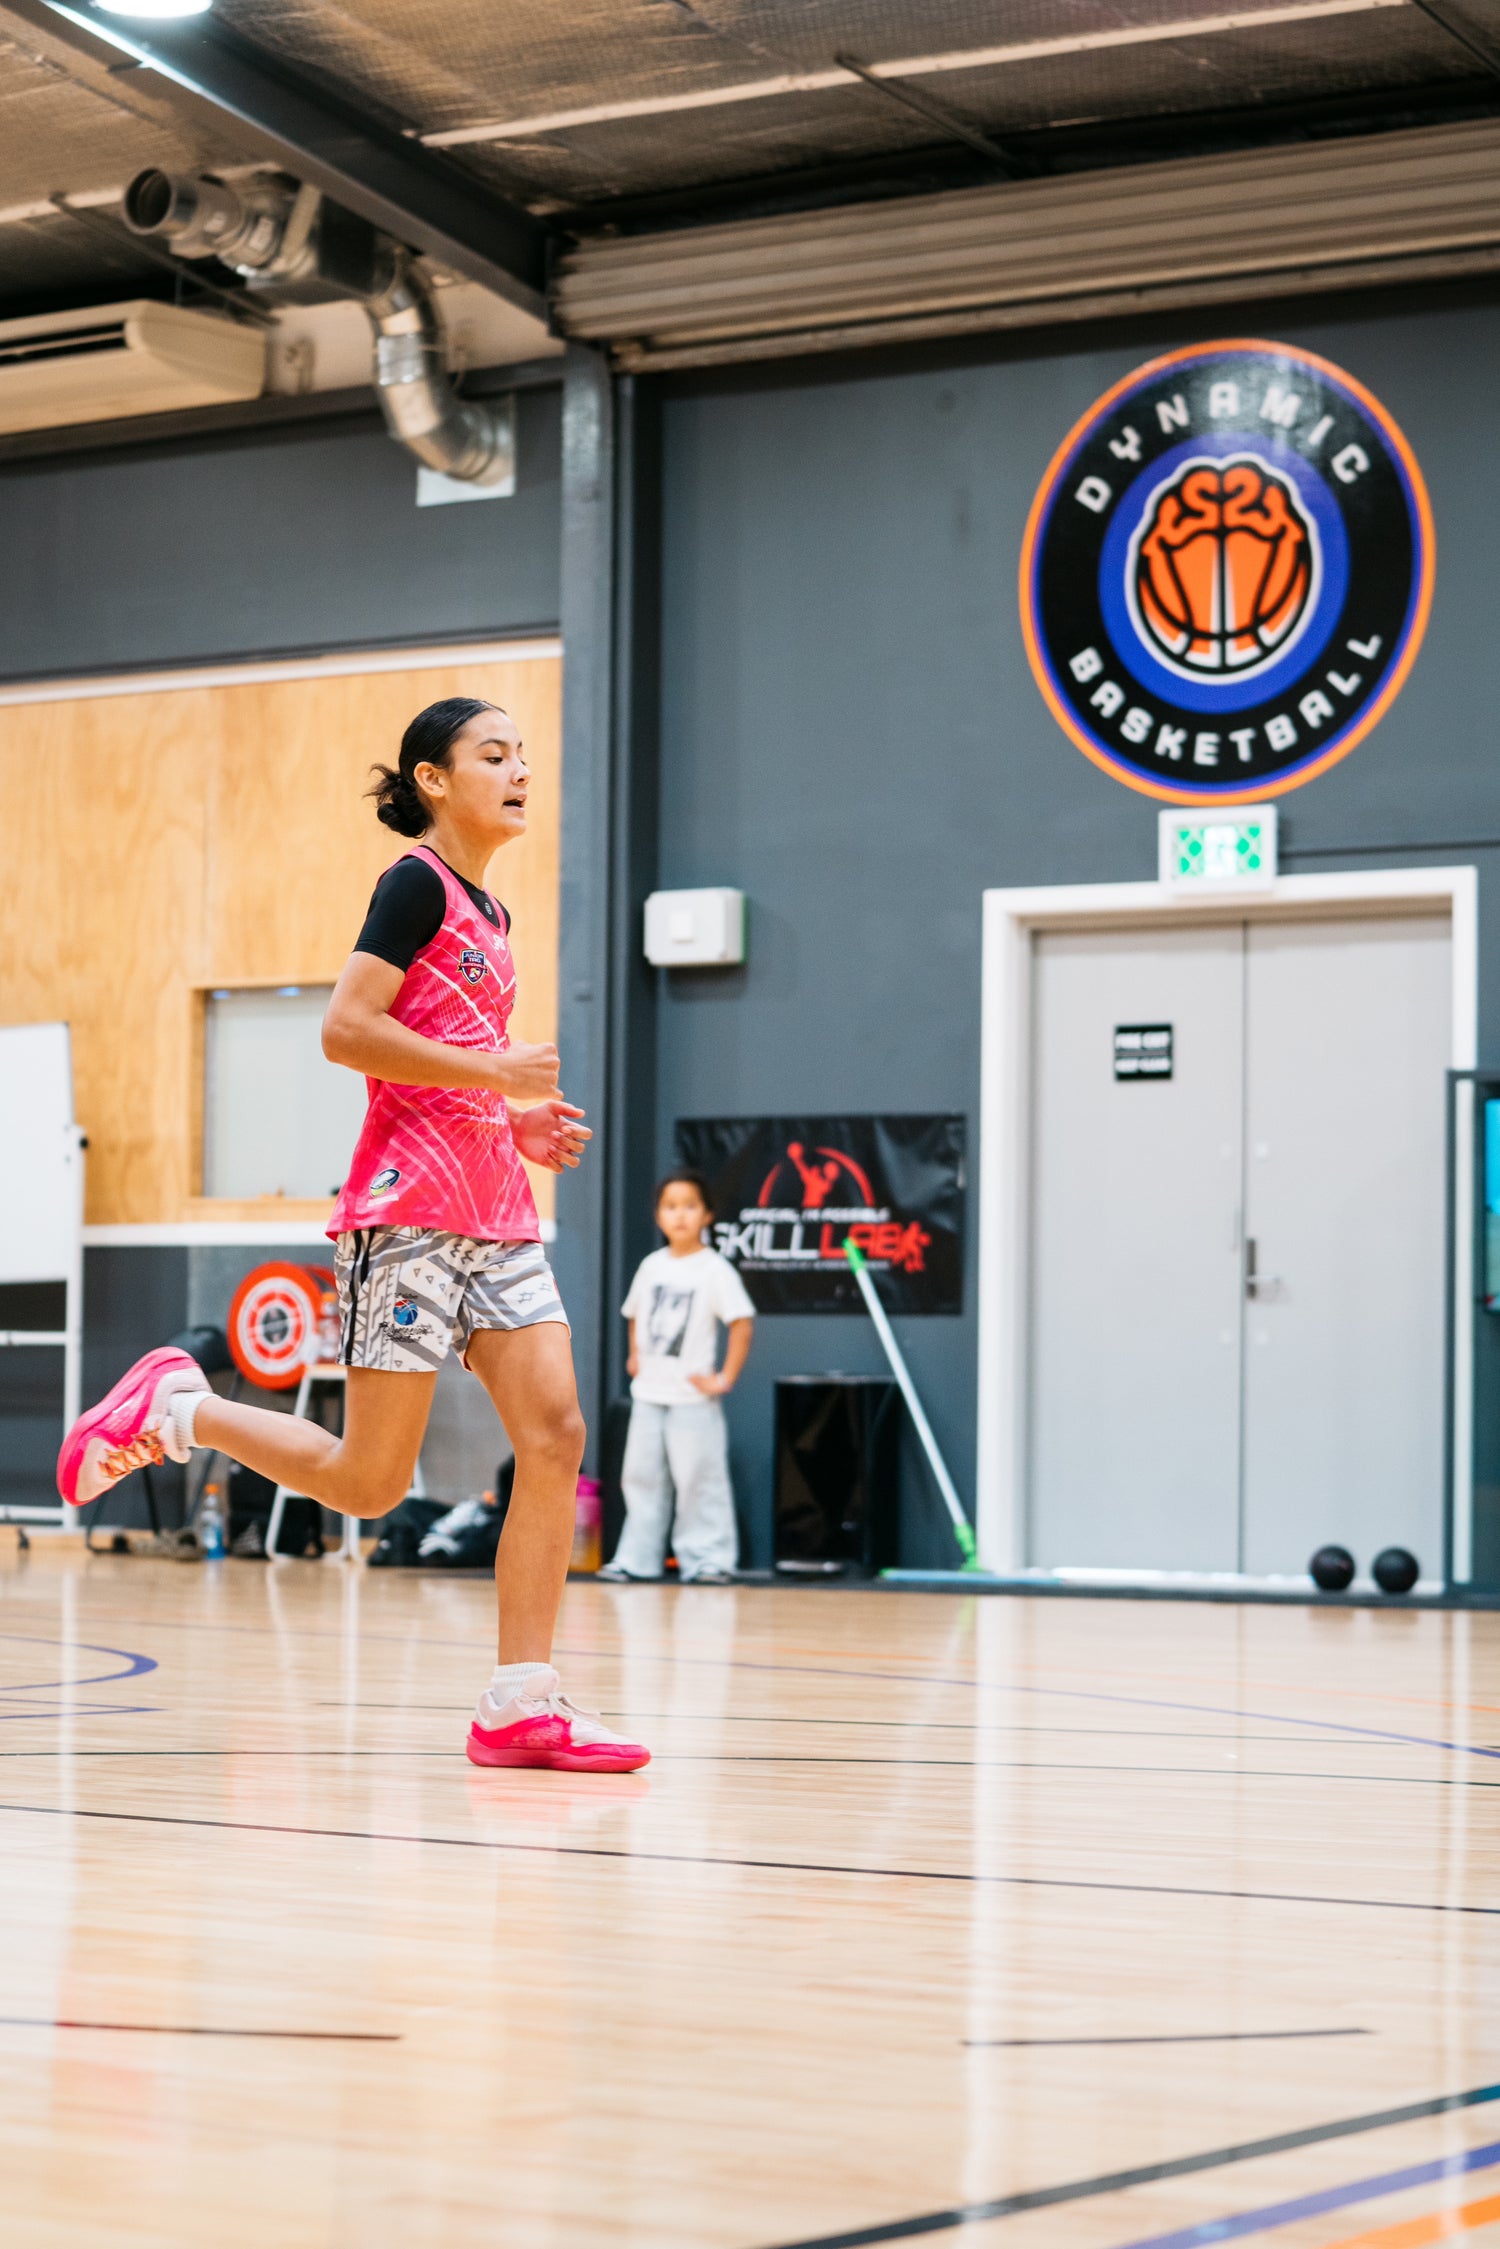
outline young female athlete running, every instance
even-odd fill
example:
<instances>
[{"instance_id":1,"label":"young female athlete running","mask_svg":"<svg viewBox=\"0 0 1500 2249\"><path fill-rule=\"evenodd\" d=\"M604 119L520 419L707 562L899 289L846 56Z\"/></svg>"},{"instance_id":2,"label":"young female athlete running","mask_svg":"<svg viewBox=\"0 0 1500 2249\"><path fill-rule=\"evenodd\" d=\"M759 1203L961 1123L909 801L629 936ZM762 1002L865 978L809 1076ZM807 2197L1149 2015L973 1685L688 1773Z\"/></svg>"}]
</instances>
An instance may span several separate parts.
<instances>
[{"instance_id":1,"label":"young female athlete running","mask_svg":"<svg viewBox=\"0 0 1500 2249\"><path fill-rule=\"evenodd\" d=\"M530 777L516 723L493 705L458 697L429 706L406 728L396 769L377 767L377 816L400 834L424 839L384 874L324 1019L324 1053L368 1078L369 1111L332 1219L347 1383L344 1433L339 1439L308 1421L218 1398L191 1357L173 1348L149 1352L67 1435L58 1464L63 1499L85 1506L133 1468L208 1446L349 1516L381 1518L408 1492L440 1367L451 1344L488 1390L516 1450L514 1489L496 1560L500 1658L469 1730L468 1755L475 1763L621 1772L647 1764L650 1752L615 1735L564 1696L550 1649L569 1559L583 1434L565 1314L542 1247L536 1208L517 1152L553 1171L576 1167L590 1132L559 1091L555 1046L511 1043L506 1030L516 993L506 914L481 884L493 851L523 834Z\"/></svg>"}]
</instances>

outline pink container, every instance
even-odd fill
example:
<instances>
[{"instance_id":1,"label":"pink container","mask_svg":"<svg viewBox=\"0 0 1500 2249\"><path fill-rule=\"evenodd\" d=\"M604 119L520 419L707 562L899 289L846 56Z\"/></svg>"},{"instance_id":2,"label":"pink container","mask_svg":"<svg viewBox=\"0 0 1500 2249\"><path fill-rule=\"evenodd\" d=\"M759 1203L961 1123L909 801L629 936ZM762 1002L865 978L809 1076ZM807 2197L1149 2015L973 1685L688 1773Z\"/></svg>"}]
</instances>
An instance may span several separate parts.
<instances>
[{"instance_id":1,"label":"pink container","mask_svg":"<svg viewBox=\"0 0 1500 2249\"><path fill-rule=\"evenodd\" d=\"M577 1483L574 1538L569 1567L571 1571L588 1574L598 1571L602 1560L602 1487L598 1479L580 1474Z\"/></svg>"}]
</instances>

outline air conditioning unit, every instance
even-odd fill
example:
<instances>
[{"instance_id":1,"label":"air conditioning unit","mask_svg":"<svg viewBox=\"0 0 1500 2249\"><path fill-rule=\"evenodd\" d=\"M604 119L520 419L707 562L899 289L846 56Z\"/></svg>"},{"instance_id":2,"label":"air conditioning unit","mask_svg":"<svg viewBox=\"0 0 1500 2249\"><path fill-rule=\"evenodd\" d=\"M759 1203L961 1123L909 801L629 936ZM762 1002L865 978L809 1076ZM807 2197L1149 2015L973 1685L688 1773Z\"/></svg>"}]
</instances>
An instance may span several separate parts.
<instances>
[{"instance_id":1,"label":"air conditioning unit","mask_svg":"<svg viewBox=\"0 0 1500 2249\"><path fill-rule=\"evenodd\" d=\"M265 369L264 331L225 317L147 300L0 322L0 435L252 399L262 392Z\"/></svg>"}]
</instances>

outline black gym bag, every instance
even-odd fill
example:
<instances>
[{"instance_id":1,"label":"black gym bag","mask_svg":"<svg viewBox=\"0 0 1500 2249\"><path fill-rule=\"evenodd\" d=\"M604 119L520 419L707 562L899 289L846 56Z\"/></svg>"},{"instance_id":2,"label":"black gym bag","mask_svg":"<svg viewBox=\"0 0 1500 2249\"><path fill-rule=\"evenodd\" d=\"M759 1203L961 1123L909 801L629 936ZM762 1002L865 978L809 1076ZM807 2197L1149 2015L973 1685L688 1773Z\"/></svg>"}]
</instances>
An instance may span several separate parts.
<instances>
[{"instance_id":1,"label":"black gym bag","mask_svg":"<svg viewBox=\"0 0 1500 2249\"><path fill-rule=\"evenodd\" d=\"M421 1540L433 1523L449 1510L449 1502L410 1497L401 1503L393 1513L384 1519L380 1535L365 1564L370 1568L416 1567L418 1562L417 1550Z\"/></svg>"}]
</instances>

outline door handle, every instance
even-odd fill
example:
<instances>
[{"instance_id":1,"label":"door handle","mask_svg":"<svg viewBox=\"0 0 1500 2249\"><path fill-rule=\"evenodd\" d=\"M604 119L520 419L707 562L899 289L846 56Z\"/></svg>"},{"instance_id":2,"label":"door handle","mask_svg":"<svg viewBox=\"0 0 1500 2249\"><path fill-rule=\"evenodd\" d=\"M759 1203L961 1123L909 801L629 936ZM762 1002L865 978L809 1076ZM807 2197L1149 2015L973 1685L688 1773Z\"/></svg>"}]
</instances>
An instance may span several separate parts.
<instances>
[{"instance_id":1,"label":"door handle","mask_svg":"<svg viewBox=\"0 0 1500 2249\"><path fill-rule=\"evenodd\" d=\"M1282 1284L1279 1276L1258 1273L1258 1246L1255 1240L1247 1237L1245 1245L1245 1288L1247 1296L1254 1299L1259 1290L1277 1288Z\"/></svg>"}]
</instances>

